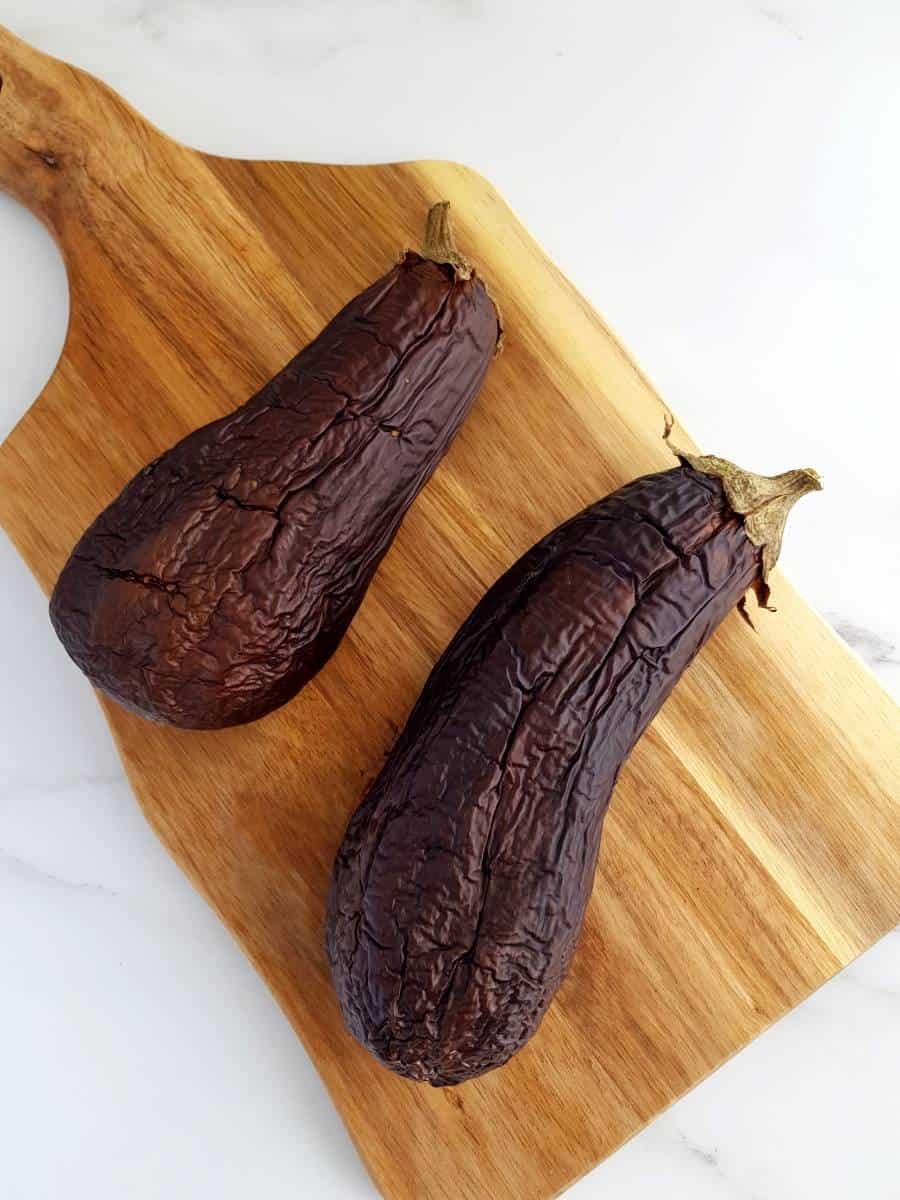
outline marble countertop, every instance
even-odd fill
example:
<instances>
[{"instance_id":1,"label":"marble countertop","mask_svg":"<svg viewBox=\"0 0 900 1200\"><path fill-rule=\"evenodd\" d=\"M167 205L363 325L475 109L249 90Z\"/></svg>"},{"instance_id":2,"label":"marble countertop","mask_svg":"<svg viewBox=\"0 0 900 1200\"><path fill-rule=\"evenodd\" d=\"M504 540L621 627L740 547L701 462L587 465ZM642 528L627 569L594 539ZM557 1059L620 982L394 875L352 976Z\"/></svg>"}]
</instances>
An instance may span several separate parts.
<instances>
[{"instance_id":1,"label":"marble countertop","mask_svg":"<svg viewBox=\"0 0 900 1200\"><path fill-rule=\"evenodd\" d=\"M894 693L900 691L900 490L896 460L900 434L896 279L900 278L899 7L891 0L791 0L558 0L344 0L228 0L4 0L2 21L22 37L103 77L171 135L220 154L347 161L445 157L463 160L490 176L567 274L612 323L701 445L769 472L808 462L822 470L828 490L795 512L782 560L785 570ZM7 1200L173 1200L374 1196L373 1189L306 1054L237 947L164 853L138 812L93 695L54 640L37 586L0 534L0 1194ZM897 1199L900 1174L900 932L895 931L573 1188L572 1198L704 1200ZM8 431L49 377L64 338L68 301L63 266L47 234L27 213L0 196L0 437Z\"/></svg>"}]
</instances>

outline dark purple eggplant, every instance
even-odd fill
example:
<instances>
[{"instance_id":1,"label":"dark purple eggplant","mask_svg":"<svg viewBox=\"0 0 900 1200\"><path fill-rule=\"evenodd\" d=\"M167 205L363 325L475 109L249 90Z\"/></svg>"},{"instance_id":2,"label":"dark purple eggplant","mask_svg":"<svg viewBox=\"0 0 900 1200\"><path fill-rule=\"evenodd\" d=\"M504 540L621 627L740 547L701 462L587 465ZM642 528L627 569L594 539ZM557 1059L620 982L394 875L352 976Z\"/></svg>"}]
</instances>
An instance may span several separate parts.
<instances>
[{"instance_id":1,"label":"dark purple eggplant","mask_svg":"<svg viewBox=\"0 0 900 1200\"><path fill-rule=\"evenodd\" d=\"M637 740L708 637L753 586L764 600L788 509L799 496L821 486L814 471L795 471L769 479L744 472L720 459L681 454L679 467L637 479L563 524L526 553L491 589L455 636L430 678L391 754L352 820L337 855L327 913L327 954L348 1029L383 1063L403 1076L437 1085L457 1084L504 1064L534 1034L566 972L576 946L593 881L604 817L620 769Z\"/></svg>"},{"instance_id":2,"label":"dark purple eggplant","mask_svg":"<svg viewBox=\"0 0 900 1200\"><path fill-rule=\"evenodd\" d=\"M50 604L51 619L64 647L93 684L134 712L182 727L212 729L257 719L290 699L320 669L339 643L406 511L443 457L478 392L501 337L497 312L483 284L454 247L446 202L431 209L423 254L408 252L391 271L348 304L321 334L241 408L193 433L140 472L81 537L58 580Z\"/></svg>"}]
</instances>

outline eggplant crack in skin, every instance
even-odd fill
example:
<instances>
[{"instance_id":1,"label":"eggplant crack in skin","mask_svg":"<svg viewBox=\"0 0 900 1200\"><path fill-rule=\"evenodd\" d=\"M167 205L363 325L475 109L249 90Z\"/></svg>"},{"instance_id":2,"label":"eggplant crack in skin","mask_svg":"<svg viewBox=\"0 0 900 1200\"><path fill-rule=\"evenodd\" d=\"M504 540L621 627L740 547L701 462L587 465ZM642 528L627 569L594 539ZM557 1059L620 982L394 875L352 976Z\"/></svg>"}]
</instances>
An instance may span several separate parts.
<instances>
[{"instance_id":1,"label":"eggplant crack in skin","mask_svg":"<svg viewBox=\"0 0 900 1200\"><path fill-rule=\"evenodd\" d=\"M684 466L635 481L574 517L537 544L494 585L460 630L435 668L397 743L350 825L337 855L328 907L326 941L333 977L348 1027L386 1066L411 1078L437 1085L456 1084L502 1064L532 1036L569 966L589 899L605 812L622 763L695 653L760 573L760 554L726 500L719 480Z\"/></svg>"},{"instance_id":2,"label":"eggplant crack in skin","mask_svg":"<svg viewBox=\"0 0 900 1200\"><path fill-rule=\"evenodd\" d=\"M240 409L192 433L142 470L83 535L61 574L51 601L51 619L68 652L95 685L142 715L189 728L216 728L258 718L291 698L322 666L340 641L409 505L435 469L471 406L495 352L500 332L496 311L479 278L460 279L452 268L410 253L385 276L349 303L317 337Z\"/></svg>"},{"instance_id":3,"label":"eggplant crack in skin","mask_svg":"<svg viewBox=\"0 0 900 1200\"><path fill-rule=\"evenodd\" d=\"M220 487L215 490L218 498L224 502L229 502L246 511L264 512L276 518L280 517L280 507L274 507L263 505L253 504L245 501L229 493L224 488Z\"/></svg>"}]
</instances>

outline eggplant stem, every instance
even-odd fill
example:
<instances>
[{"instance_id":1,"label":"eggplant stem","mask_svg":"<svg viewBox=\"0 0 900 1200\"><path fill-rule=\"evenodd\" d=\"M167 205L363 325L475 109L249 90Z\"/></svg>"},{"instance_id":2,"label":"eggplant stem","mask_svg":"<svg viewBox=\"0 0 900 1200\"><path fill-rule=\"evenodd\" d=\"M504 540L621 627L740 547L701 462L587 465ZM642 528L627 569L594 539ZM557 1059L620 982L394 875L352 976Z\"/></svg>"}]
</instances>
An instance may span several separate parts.
<instances>
[{"instance_id":1,"label":"eggplant stem","mask_svg":"<svg viewBox=\"0 0 900 1200\"><path fill-rule=\"evenodd\" d=\"M799 469L768 477L749 472L726 460L713 456L694 455L681 451L669 441L667 432L666 439L673 453L685 464L700 472L721 479L727 500L734 512L742 516L748 540L761 549L761 570L756 593L761 607L766 607L769 595L768 577L779 556L787 516L798 499L809 492L821 490L823 485L818 472L809 468Z\"/></svg>"},{"instance_id":2,"label":"eggplant stem","mask_svg":"<svg viewBox=\"0 0 900 1200\"><path fill-rule=\"evenodd\" d=\"M469 279L473 273L472 265L457 249L453 234L450 212L450 202L442 201L435 204L429 209L423 246L423 256L437 263L445 263L451 265L460 279Z\"/></svg>"}]
</instances>

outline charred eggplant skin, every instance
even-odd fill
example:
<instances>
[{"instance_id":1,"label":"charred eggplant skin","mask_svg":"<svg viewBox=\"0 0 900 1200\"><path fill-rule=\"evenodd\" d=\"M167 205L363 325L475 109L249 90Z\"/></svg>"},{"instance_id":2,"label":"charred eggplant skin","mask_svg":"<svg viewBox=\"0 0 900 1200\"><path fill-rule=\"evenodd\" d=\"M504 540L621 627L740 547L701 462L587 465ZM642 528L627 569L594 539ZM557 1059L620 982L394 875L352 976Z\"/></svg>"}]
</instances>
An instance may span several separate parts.
<instances>
[{"instance_id":1,"label":"charred eggplant skin","mask_svg":"<svg viewBox=\"0 0 900 1200\"><path fill-rule=\"evenodd\" d=\"M327 914L326 947L343 1015L352 1034L395 1073L438 1086L457 1084L504 1064L534 1034L573 957L592 886L604 817L621 765L694 656L760 575L761 552L726 498L722 480L685 464L636 480L573 518L540 541L495 584L458 632L436 667L393 750L350 824L335 863Z\"/></svg>"},{"instance_id":2,"label":"charred eggplant skin","mask_svg":"<svg viewBox=\"0 0 900 1200\"><path fill-rule=\"evenodd\" d=\"M321 334L241 408L190 435L138 474L81 537L58 580L50 603L51 620L68 653L93 683L126 707L150 718L186 728L217 728L257 719L287 701L321 668L343 636L404 514L445 453L474 401L499 341L498 317L483 284L469 269L409 252L391 271L348 304Z\"/></svg>"}]
</instances>

